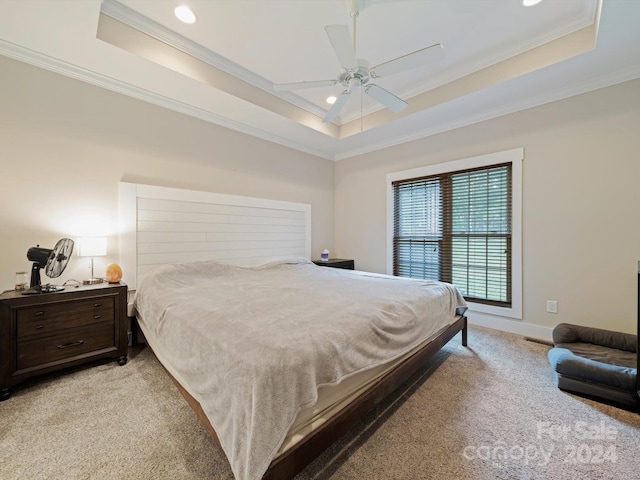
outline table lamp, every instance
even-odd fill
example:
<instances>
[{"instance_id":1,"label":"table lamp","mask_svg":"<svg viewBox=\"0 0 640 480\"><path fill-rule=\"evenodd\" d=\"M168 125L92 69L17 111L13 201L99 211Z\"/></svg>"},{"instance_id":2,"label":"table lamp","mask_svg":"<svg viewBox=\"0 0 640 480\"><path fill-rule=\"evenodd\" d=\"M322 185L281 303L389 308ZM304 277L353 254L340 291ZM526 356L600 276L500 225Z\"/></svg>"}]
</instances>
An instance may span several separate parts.
<instances>
[{"instance_id":1,"label":"table lamp","mask_svg":"<svg viewBox=\"0 0 640 480\"><path fill-rule=\"evenodd\" d=\"M90 285L104 282L104 278L98 278L94 277L94 257L99 256L106 256L107 251L106 247L107 241L106 237L82 237L78 239L78 256L83 257L91 257L91 278L82 281L84 285Z\"/></svg>"}]
</instances>

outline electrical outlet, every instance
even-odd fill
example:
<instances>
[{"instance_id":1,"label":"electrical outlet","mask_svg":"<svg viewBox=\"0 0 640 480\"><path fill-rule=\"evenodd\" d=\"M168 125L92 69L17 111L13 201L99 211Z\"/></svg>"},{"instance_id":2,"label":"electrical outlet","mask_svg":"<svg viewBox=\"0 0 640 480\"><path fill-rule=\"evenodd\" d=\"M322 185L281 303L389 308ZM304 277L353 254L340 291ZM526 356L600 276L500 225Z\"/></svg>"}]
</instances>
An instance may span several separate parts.
<instances>
[{"instance_id":1,"label":"electrical outlet","mask_svg":"<svg viewBox=\"0 0 640 480\"><path fill-rule=\"evenodd\" d=\"M553 300L547 300L546 305L546 311L549 313L557 314L558 312L558 308L557 301Z\"/></svg>"}]
</instances>

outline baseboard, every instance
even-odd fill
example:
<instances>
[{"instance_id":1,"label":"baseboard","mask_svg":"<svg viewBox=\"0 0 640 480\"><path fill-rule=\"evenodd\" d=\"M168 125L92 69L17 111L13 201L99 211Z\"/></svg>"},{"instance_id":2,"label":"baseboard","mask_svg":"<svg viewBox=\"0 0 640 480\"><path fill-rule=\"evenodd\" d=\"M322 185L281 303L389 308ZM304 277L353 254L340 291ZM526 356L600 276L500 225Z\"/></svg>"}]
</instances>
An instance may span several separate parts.
<instances>
[{"instance_id":1,"label":"baseboard","mask_svg":"<svg viewBox=\"0 0 640 480\"><path fill-rule=\"evenodd\" d=\"M552 342L552 334L553 328L536 325L516 320L471 311L467 311L466 315L470 324L521 335L533 339L537 339L545 343Z\"/></svg>"}]
</instances>

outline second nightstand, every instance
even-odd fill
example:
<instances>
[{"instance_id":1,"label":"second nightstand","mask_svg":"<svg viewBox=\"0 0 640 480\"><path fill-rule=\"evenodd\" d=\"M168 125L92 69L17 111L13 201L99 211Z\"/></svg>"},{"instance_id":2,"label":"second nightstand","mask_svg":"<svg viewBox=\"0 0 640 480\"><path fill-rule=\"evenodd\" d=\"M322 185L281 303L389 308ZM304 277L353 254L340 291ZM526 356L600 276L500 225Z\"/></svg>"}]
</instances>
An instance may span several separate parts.
<instances>
[{"instance_id":1,"label":"second nightstand","mask_svg":"<svg viewBox=\"0 0 640 480\"><path fill-rule=\"evenodd\" d=\"M313 260L313 263L320 266L353 270L355 269L354 260L350 259L331 258L326 261L318 260Z\"/></svg>"}]
</instances>

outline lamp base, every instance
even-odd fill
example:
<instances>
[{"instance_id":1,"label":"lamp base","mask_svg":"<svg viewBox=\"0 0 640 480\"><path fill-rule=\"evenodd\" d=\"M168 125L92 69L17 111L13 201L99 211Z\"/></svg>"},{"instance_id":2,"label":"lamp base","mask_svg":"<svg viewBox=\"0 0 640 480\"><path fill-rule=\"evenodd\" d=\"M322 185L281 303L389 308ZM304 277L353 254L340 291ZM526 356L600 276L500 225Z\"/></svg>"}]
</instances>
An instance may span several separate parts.
<instances>
[{"instance_id":1,"label":"lamp base","mask_svg":"<svg viewBox=\"0 0 640 480\"><path fill-rule=\"evenodd\" d=\"M83 280L83 285L91 285L101 283L105 282L104 281L104 279L100 278L89 278L91 279Z\"/></svg>"}]
</instances>

